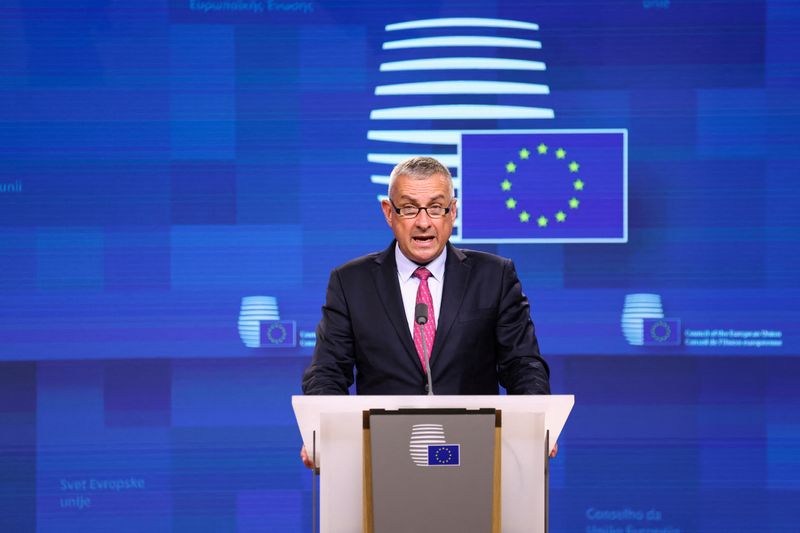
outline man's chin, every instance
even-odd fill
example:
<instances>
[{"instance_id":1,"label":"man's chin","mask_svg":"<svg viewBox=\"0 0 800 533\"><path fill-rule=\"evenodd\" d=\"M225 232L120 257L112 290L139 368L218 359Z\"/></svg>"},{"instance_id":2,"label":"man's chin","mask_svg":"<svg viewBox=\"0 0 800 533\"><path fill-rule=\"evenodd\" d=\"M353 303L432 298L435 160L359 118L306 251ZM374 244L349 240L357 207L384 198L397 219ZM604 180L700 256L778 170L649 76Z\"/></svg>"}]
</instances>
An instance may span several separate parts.
<instances>
[{"instance_id":1,"label":"man's chin","mask_svg":"<svg viewBox=\"0 0 800 533\"><path fill-rule=\"evenodd\" d=\"M426 245L420 246L415 243L410 250L411 253L409 259L419 264L427 264L436 258L441 252L438 248L435 243L432 242L429 246Z\"/></svg>"}]
</instances>

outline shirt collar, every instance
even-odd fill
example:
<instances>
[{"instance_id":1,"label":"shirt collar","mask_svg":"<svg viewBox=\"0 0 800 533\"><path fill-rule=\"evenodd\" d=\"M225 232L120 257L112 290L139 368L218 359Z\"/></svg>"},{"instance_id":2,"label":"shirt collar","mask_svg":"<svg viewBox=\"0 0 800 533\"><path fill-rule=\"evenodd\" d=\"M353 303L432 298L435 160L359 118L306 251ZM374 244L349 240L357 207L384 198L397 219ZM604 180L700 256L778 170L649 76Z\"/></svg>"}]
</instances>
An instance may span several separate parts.
<instances>
[{"instance_id":1,"label":"shirt collar","mask_svg":"<svg viewBox=\"0 0 800 533\"><path fill-rule=\"evenodd\" d=\"M399 276L403 282L407 281L420 266L409 259L403 253L396 242L395 251L395 257ZM433 278L442 283L444 274L447 252L447 245L440 255L428 264L424 266L430 271Z\"/></svg>"}]
</instances>

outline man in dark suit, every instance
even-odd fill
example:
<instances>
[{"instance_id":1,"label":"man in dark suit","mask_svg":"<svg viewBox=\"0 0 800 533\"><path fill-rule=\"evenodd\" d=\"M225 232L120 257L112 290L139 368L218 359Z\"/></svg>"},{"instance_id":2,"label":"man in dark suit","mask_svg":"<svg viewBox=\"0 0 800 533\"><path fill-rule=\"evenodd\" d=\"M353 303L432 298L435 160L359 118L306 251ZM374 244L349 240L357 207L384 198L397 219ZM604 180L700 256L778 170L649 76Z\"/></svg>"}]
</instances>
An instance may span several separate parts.
<instances>
[{"instance_id":1,"label":"man in dark suit","mask_svg":"<svg viewBox=\"0 0 800 533\"><path fill-rule=\"evenodd\" d=\"M435 333L427 346L434 389L437 394L498 394L500 384L511 394L549 394L549 370L540 355L528 304L511 260L485 253L458 249L448 242L456 215L457 206L449 170L434 159L419 157L399 163L390 177L389 199L382 202L384 215L396 238L386 250L354 260L334 270L331 275L312 363L303 376L304 394L346 394L355 377L357 394L425 394L427 381L420 346L415 346L413 314L421 282L414 274L418 267L426 267L431 272L426 280L431 296L430 321L435 322Z\"/></svg>"},{"instance_id":2,"label":"man in dark suit","mask_svg":"<svg viewBox=\"0 0 800 533\"><path fill-rule=\"evenodd\" d=\"M549 394L549 370L539 351L528 304L511 260L486 253L458 249L448 242L458 210L449 169L431 157L415 157L397 164L390 177L389 199L381 202L386 221L396 238L386 250L356 259L332 271L311 365L305 371L302 382L304 394L346 394L355 377L357 394L424 394L428 391L424 351L430 354L430 373L436 394L498 394L500 384L511 394ZM421 329L414 323L415 306L424 302L429 310L428 322Z\"/></svg>"}]
</instances>

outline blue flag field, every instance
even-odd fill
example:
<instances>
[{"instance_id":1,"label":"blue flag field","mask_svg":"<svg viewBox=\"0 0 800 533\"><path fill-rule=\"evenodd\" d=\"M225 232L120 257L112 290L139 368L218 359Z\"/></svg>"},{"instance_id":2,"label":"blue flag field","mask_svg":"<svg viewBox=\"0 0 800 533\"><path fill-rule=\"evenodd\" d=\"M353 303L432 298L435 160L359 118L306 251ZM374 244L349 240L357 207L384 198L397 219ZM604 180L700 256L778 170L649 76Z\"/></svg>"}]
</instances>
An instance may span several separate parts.
<instances>
[{"instance_id":1,"label":"blue flag field","mask_svg":"<svg viewBox=\"0 0 800 533\"><path fill-rule=\"evenodd\" d=\"M627 242L627 130L540 130L505 132L501 130L493 133L463 133L461 137L460 241L467 242Z\"/></svg>"}]
</instances>

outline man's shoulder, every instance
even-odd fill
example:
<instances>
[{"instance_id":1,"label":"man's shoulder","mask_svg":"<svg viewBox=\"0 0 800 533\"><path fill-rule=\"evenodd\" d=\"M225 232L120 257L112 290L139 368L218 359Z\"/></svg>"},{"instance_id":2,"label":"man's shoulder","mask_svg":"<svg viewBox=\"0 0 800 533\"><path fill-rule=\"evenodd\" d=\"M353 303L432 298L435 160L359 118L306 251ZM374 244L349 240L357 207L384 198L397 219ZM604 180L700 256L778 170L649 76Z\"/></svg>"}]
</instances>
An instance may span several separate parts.
<instances>
[{"instance_id":1,"label":"man's shoulder","mask_svg":"<svg viewBox=\"0 0 800 533\"><path fill-rule=\"evenodd\" d=\"M345 263L336 267L333 271L344 274L361 271L367 268L371 268L380 263L381 258L385 253L385 251L378 251L361 256L348 261Z\"/></svg>"},{"instance_id":2,"label":"man's shoulder","mask_svg":"<svg viewBox=\"0 0 800 533\"><path fill-rule=\"evenodd\" d=\"M465 262L469 263L470 265L501 268L505 265L513 262L508 258L487 252L468 249L454 248L455 252L459 254L463 257Z\"/></svg>"}]
</instances>

